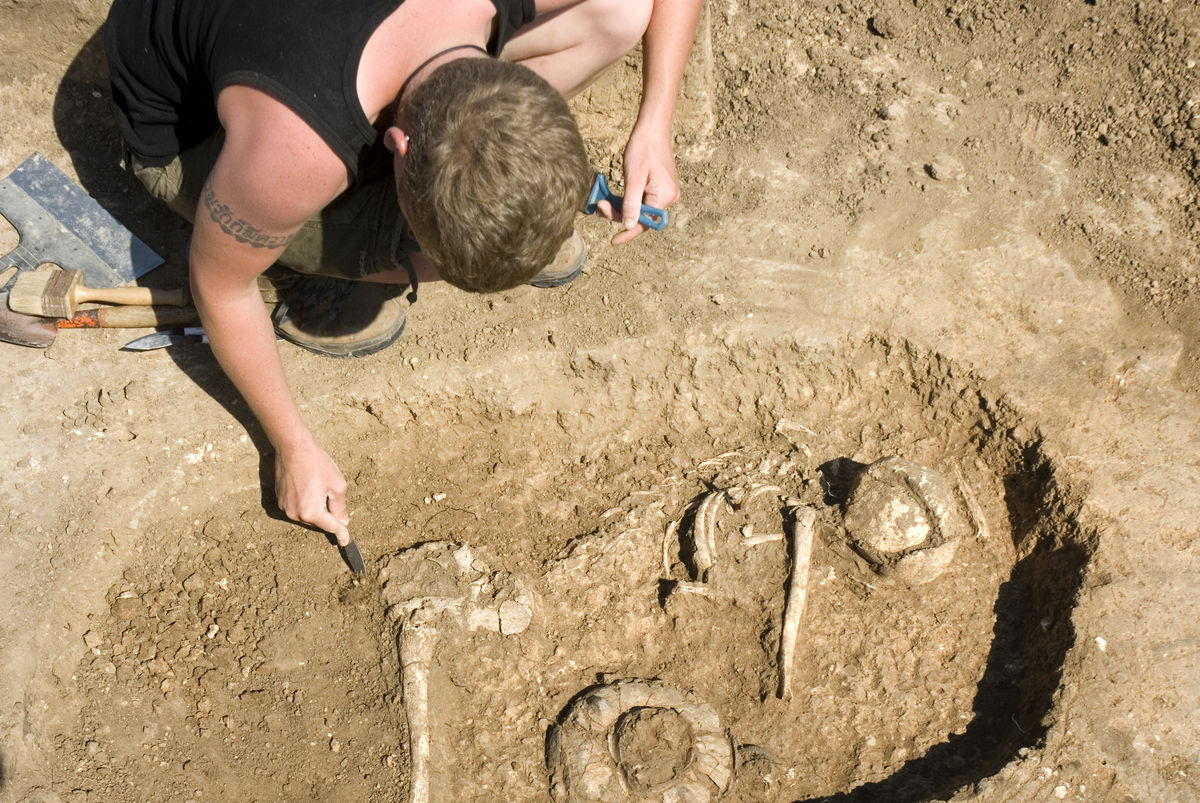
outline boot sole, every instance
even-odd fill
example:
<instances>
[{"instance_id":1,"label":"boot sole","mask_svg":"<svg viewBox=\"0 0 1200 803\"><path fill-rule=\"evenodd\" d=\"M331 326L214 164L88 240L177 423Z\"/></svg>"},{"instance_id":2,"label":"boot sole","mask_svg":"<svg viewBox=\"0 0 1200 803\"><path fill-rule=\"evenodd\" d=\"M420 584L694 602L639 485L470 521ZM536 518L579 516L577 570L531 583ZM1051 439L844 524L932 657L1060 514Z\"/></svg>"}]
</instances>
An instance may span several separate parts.
<instances>
[{"instance_id":1,"label":"boot sole","mask_svg":"<svg viewBox=\"0 0 1200 803\"><path fill-rule=\"evenodd\" d=\"M559 287L574 281L582 272L586 264L587 250L585 244L580 255L572 266L564 271L547 275L539 274L526 283L531 286L542 289Z\"/></svg>"},{"instance_id":2,"label":"boot sole","mask_svg":"<svg viewBox=\"0 0 1200 803\"><path fill-rule=\"evenodd\" d=\"M406 320L402 319L399 326L395 331L387 332L374 338L350 343L327 344L311 341L307 341L276 328L277 335L283 339L306 350L320 355L338 359L346 359L366 356L381 351L394 343L404 332L406 325Z\"/></svg>"}]
</instances>

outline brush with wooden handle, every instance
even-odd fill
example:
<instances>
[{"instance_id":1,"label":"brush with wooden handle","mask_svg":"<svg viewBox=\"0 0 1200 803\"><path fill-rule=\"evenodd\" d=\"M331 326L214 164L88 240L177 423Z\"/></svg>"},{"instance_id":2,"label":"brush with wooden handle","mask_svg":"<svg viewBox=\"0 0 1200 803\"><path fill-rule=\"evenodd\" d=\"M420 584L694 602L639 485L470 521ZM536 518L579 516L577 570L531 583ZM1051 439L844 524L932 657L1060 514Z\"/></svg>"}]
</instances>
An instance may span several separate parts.
<instances>
[{"instance_id":1,"label":"brush with wooden handle","mask_svg":"<svg viewBox=\"0 0 1200 803\"><path fill-rule=\"evenodd\" d=\"M46 266L50 268L23 272L18 276L9 292L9 306L14 312L53 318L73 318L80 303L97 302L122 305L149 305L183 306L189 302L187 289L163 290L143 287L93 288L82 285L82 272Z\"/></svg>"}]
</instances>

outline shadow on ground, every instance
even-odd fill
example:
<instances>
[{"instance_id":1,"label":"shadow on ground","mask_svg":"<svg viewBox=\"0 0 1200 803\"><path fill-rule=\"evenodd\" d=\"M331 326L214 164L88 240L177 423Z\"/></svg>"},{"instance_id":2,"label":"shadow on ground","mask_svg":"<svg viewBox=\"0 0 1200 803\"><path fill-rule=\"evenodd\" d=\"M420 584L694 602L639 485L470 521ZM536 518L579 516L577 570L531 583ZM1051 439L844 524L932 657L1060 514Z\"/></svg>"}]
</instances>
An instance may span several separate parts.
<instances>
[{"instance_id":1,"label":"shadow on ground","mask_svg":"<svg viewBox=\"0 0 1200 803\"><path fill-rule=\"evenodd\" d=\"M187 284L185 252L190 226L162 204L153 199L137 181L121 167L122 143L114 121L101 28L87 41L68 68L54 98L53 117L56 132L69 155L81 186L118 220L165 257L165 263L138 281L148 286L177 287ZM274 518L287 519L273 502L273 450L256 420L207 348L185 347L171 348L170 355L180 370L224 407L226 411L244 427L261 455L259 475L264 510Z\"/></svg>"}]
</instances>

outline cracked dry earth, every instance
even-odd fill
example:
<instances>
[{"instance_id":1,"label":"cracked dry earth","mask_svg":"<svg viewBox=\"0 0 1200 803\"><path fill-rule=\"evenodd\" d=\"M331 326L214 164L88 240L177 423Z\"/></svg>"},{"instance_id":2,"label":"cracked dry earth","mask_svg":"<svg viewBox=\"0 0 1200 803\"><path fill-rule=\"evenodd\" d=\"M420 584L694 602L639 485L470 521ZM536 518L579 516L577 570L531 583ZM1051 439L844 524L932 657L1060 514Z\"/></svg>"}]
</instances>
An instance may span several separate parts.
<instances>
[{"instance_id":1,"label":"cracked dry earth","mask_svg":"<svg viewBox=\"0 0 1200 803\"><path fill-rule=\"evenodd\" d=\"M324 537L284 521L273 507L262 435L203 345L135 355L118 349L139 332L64 332L45 352L4 345L0 489L0 801L280 800L981 800L1188 801L1200 798L1200 563L1197 559L1200 215L1200 6L1192 2L729 2L707 6L685 82L675 137L684 192L667 230L614 249L603 221L579 220L591 254L584 278L558 291L519 290L483 298L425 286L401 341L381 354L343 364L281 345L285 366L309 424L343 469L367 574L354 578ZM0 163L6 171L40 151L168 259L146 283L181 285L187 231L119 173L98 36L104 0L0 0L0 105L7 114ZM636 105L637 53L572 102L597 169L619 177L621 146Z\"/></svg>"}]
</instances>

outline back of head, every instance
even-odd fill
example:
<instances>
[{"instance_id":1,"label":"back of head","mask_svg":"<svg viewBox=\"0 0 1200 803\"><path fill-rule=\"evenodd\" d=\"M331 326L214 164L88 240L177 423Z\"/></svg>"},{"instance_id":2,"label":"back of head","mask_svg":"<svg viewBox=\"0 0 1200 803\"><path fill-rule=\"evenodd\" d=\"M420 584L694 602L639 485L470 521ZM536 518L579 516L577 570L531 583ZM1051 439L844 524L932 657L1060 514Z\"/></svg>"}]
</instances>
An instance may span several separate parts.
<instances>
[{"instance_id":1,"label":"back of head","mask_svg":"<svg viewBox=\"0 0 1200 803\"><path fill-rule=\"evenodd\" d=\"M415 88L404 115L410 145L397 184L408 201L408 223L427 257L445 280L465 290L485 293L521 285L553 260L559 246L571 234L575 216L585 203L591 177L581 135L564 99L548 83L528 68L487 58L458 59L441 66Z\"/></svg>"}]
</instances>

